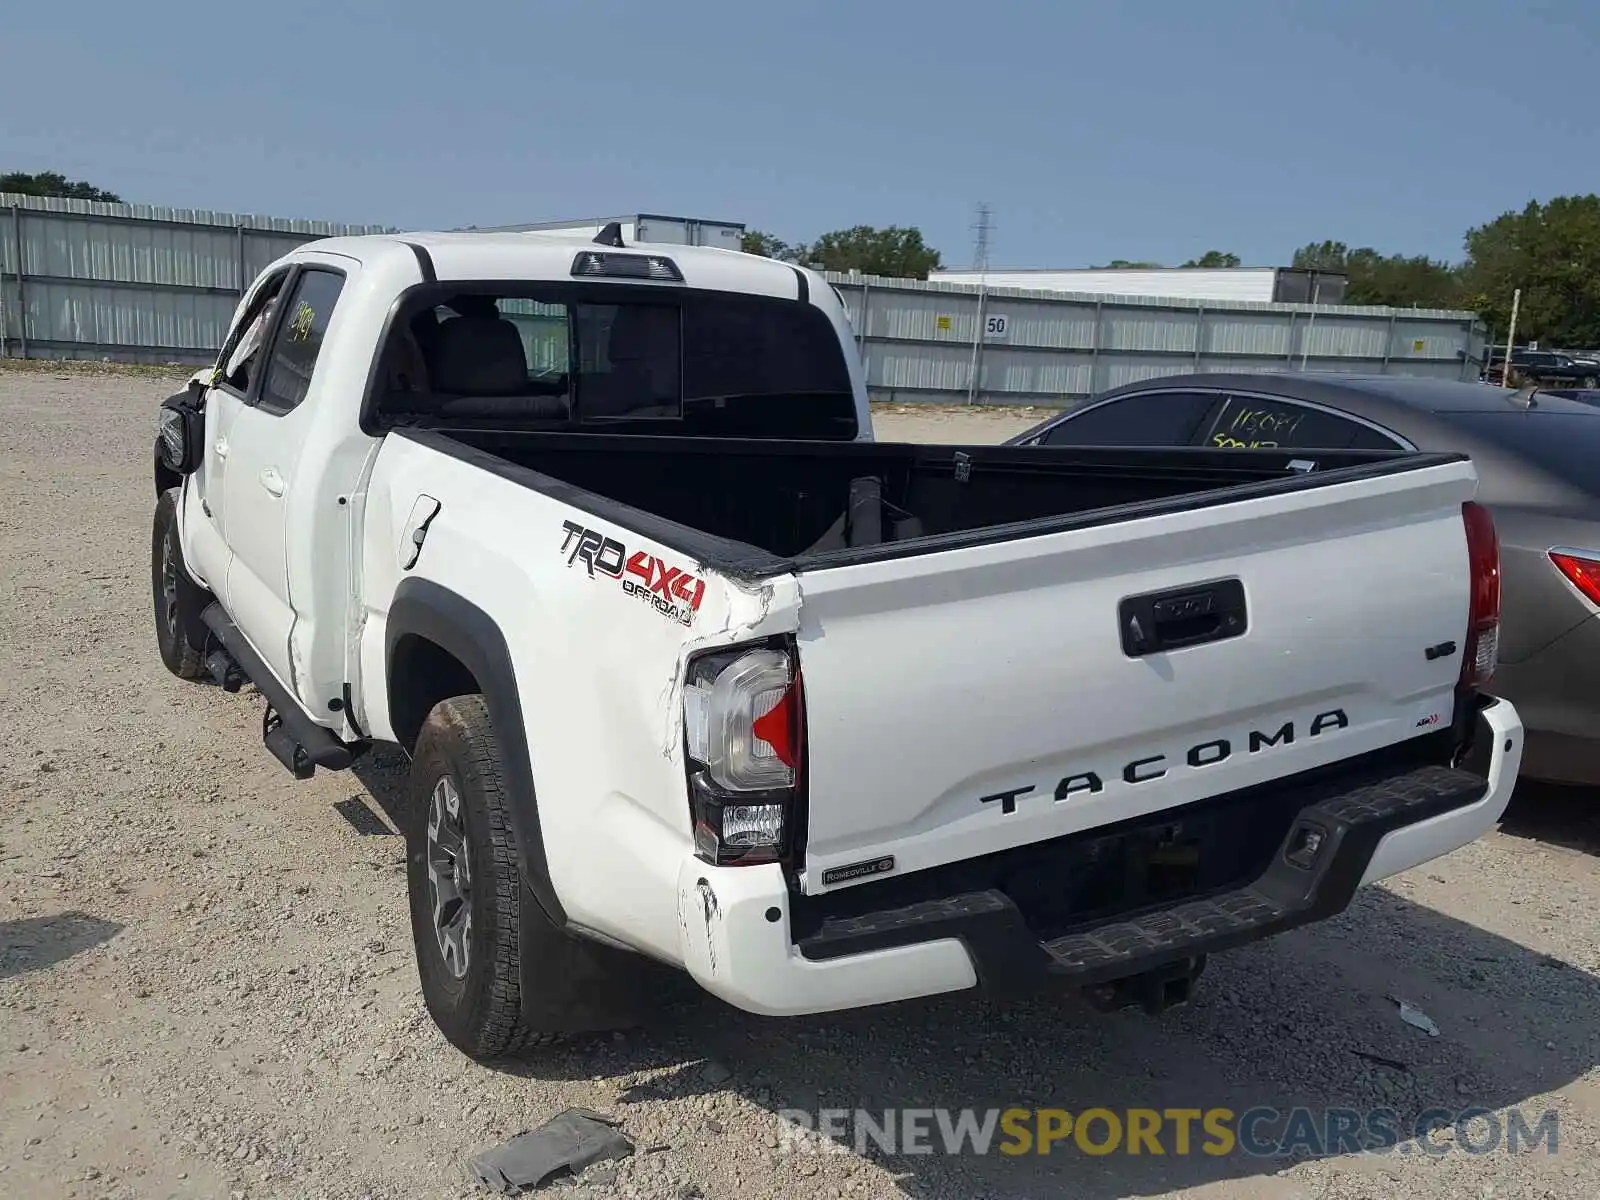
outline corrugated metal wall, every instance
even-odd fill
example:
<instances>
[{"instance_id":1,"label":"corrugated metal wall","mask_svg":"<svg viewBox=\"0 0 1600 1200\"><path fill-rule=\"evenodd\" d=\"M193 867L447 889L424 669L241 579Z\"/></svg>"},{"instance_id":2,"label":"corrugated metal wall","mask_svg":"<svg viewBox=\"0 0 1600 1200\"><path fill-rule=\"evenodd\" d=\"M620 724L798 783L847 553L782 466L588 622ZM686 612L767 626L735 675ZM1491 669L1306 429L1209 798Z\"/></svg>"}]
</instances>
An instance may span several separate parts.
<instances>
[{"instance_id":1,"label":"corrugated metal wall","mask_svg":"<svg viewBox=\"0 0 1600 1200\"><path fill-rule=\"evenodd\" d=\"M976 403L1066 404L1129 381L1187 371L1306 369L1423 374L1451 378L1476 378L1484 333L1471 313L1088 295L997 288L982 294L966 286L830 274L849 308L875 400L965 402L976 365ZM0 355L203 364L215 355L243 287L269 262L297 245L326 236L387 232L386 228L0 194ZM524 333L535 361L553 360L531 305ZM987 331L973 354L979 327Z\"/></svg>"},{"instance_id":2,"label":"corrugated metal wall","mask_svg":"<svg viewBox=\"0 0 1600 1200\"><path fill-rule=\"evenodd\" d=\"M846 300L874 400L904 402L966 402L976 365L976 403L1065 405L1106 389L1147 378L1194 371L1262 371L1292 369L1421 375L1453 379L1478 378L1486 333L1472 312L1156 298L995 289L984 294L956 285L832 274L827 277Z\"/></svg>"},{"instance_id":3,"label":"corrugated metal wall","mask_svg":"<svg viewBox=\"0 0 1600 1200\"><path fill-rule=\"evenodd\" d=\"M270 262L296 246L321 237L389 231L379 226L361 226L202 211L0 194L0 354L18 357L110 359L116 361L205 363L215 356L243 288Z\"/></svg>"}]
</instances>

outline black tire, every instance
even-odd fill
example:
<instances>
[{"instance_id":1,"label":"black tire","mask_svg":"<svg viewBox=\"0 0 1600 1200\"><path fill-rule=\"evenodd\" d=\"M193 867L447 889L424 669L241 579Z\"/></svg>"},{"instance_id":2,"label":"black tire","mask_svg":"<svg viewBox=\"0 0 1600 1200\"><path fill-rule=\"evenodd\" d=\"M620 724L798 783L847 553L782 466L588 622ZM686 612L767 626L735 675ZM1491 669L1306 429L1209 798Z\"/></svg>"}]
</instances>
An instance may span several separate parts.
<instances>
[{"instance_id":1,"label":"black tire","mask_svg":"<svg viewBox=\"0 0 1600 1200\"><path fill-rule=\"evenodd\" d=\"M159 651L164 665L175 676L189 680L200 679L205 673L203 644L196 646L189 633L199 626L199 615L210 601L209 594L190 579L184 566L179 536L175 489L168 489L159 496L153 517L151 566L154 620Z\"/></svg>"},{"instance_id":2,"label":"black tire","mask_svg":"<svg viewBox=\"0 0 1600 1200\"><path fill-rule=\"evenodd\" d=\"M1585 389L1592 389L1596 387L1596 377L1592 376L1586 376L1581 382L1581 386Z\"/></svg>"},{"instance_id":3,"label":"black tire","mask_svg":"<svg viewBox=\"0 0 1600 1200\"><path fill-rule=\"evenodd\" d=\"M429 712L414 747L409 784L407 877L412 929L421 987L428 1012L447 1040L475 1060L491 1061L580 1034L627 1028L691 990L685 973L630 952L577 937L557 927L538 904L519 872L502 755L485 698L477 694L444 699ZM457 793L470 885L464 906L472 915L463 971L452 966L435 925L434 886L430 880L430 822L442 780L449 780Z\"/></svg>"},{"instance_id":4,"label":"black tire","mask_svg":"<svg viewBox=\"0 0 1600 1200\"><path fill-rule=\"evenodd\" d=\"M471 695L444 700L432 709L419 734L411 766L408 844L408 889L417 962L426 1008L446 1039L472 1058L485 1062L559 1040L566 1028L583 1028L583 1021L563 1022L563 1030L534 1029L523 1022L523 946L533 944L544 950L537 974L560 977L581 945L552 925L521 881L508 814L505 777L499 744L483 696ZM470 916L470 927L462 936L465 953L452 962L435 918L435 884L430 879L430 857L440 856L449 837L430 838L430 825L448 813L448 787L457 794L469 885L463 907ZM525 938L524 922L532 923L533 938ZM434 867L442 878L441 859L435 859ZM446 891L463 877L459 872Z\"/></svg>"}]
</instances>

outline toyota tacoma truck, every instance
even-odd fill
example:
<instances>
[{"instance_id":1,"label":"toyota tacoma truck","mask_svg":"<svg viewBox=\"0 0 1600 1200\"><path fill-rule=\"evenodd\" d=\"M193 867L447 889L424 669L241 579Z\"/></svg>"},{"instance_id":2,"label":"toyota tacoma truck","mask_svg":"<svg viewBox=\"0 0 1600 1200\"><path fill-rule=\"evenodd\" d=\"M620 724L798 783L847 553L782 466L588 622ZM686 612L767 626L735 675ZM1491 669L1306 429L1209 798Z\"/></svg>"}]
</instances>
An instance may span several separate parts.
<instances>
[{"instance_id":1,"label":"toyota tacoma truck","mask_svg":"<svg viewBox=\"0 0 1600 1200\"><path fill-rule=\"evenodd\" d=\"M154 444L153 599L159 654L174 675L260 691L265 747L297 778L351 766L372 746L398 746L409 759L408 893L422 995L443 1034L475 1058L642 1020L676 981L761 1015L811 1014L981 987L1003 995L1057 986L1107 1008L1181 1004L1208 955L1339 913L1357 888L1463 846L1498 822L1517 773L1523 733L1512 706L1483 692L1496 660L1499 546L1468 459L1424 453L1233 454L1227 451L878 443L847 312L821 275L720 249L626 244L613 228L592 241L565 234L469 232L321 239L271 264L246 292L218 360L162 405Z\"/></svg>"}]
</instances>

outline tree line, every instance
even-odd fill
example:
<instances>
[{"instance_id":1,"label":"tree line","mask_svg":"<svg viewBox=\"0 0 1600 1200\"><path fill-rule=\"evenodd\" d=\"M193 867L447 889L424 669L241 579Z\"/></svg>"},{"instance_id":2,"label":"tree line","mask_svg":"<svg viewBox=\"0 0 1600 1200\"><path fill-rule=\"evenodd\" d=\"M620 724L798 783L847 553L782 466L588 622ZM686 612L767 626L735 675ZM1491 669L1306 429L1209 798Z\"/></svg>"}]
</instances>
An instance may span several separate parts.
<instances>
[{"instance_id":1,"label":"tree line","mask_svg":"<svg viewBox=\"0 0 1600 1200\"><path fill-rule=\"evenodd\" d=\"M18 172L0 173L0 192L45 197L54 197L120 203L122 197L83 181L69 180L59 172L45 171L36 173Z\"/></svg>"},{"instance_id":2,"label":"tree line","mask_svg":"<svg viewBox=\"0 0 1600 1200\"><path fill-rule=\"evenodd\" d=\"M1348 280L1344 299L1347 304L1475 310L1501 338L1507 329L1514 288L1523 289L1517 329L1524 338L1566 347L1600 348L1600 195L1588 194L1530 202L1519 212L1511 210L1464 234L1465 257L1459 263L1327 241L1309 243L1293 252L1292 267L1343 272ZM943 266L942 257L915 226L861 226L824 233L810 242L789 242L757 229L743 235L744 251L842 273L853 270L886 277L924 279ZM122 197L89 183L46 171L0 173L0 192L118 202ZM1237 268L1242 260L1233 252L1210 250L1179 265L1184 268ZM1107 268L1154 268L1163 265L1152 261L1113 259Z\"/></svg>"},{"instance_id":3,"label":"tree line","mask_svg":"<svg viewBox=\"0 0 1600 1200\"><path fill-rule=\"evenodd\" d=\"M1600 195L1587 194L1530 202L1520 211L1509 211L1465 233L1463 259L1456 262L1383 251L1332 240L1308 243L1292 253L1292 267L1342 272L1348 278L1344 304L1474 310L1502 340L1508 327L1514 289L1523 290L1518 318L1519 342L1532 339L1562 347L1600 348ZM940 251L928 245L917 227L857 227L824 234L811 243L789 243L757 229L744 234L745 251L838 271L921 279L942 266ZM1179 265L1183 268L1227 268L1241 265L1238 254L1211 250ZM1157 268L1164 264L1147 260L1113 259L1102 268Z\"/></svg>"}]
</instances>

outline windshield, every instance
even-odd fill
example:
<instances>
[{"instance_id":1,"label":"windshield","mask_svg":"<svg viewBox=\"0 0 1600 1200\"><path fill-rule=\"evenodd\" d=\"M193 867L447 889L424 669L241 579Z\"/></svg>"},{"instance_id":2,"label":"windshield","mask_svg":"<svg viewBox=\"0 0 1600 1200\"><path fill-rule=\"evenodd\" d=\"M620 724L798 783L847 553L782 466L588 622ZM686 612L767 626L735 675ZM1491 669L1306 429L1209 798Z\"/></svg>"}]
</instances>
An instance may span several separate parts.
<instances>
[{"instance_id":1,"label":"windshield","mask_svg":"<svg viewBox=\"0 0 1600 1200\"><path fill-rule=\"evenodd\" d=\"M795 301L735 294L594 285L505 284L437 286L413 295L393 324L383 363L378 406L383 417L420 423L509 423L524 428L637 428L650 432L786 438L852 438L857 434L855 403L841 341L823 311Z\"/></svg>"}]
</instances>

